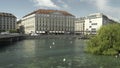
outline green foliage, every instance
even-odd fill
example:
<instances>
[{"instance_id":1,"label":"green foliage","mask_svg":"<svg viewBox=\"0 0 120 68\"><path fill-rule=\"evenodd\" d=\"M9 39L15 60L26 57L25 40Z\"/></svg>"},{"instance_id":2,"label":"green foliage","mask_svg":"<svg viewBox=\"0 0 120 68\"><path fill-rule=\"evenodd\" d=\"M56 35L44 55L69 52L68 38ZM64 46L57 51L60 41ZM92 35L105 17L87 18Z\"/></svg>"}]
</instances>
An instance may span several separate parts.
<instances>
[{"instance_id":1,"label":"green foliage","mask_svg":"<svg viewBox=\"0 0 120 68\"><path fill-rule=\"evenodd\" d=\"M5 30L0 30L0 32L5 32Z\"/></svg>"},{"instance_id":2,"label":"green foliage","mask_svg":"<svg viewBox=\"0 0 120 68\"><path fill-rule=\"evenodd\" d=\"M93 54L109 55L114 55L119 53L120 51L120 24L116 23L117 24L110 24L102 26L95 37L92 37L87 43L88 45L85 50L88 52L92 53Z\"/></svg>"},{"instance_id":3,"label":"green foliage","mask_svg":"<svg viewBox=\"0 0 120 68\"><path fill-rule=\"evenodd\" d=\"M117 52L116 50L112 48L104 51L103 50L103 54L106 55L114 55L118 54L118 50Z\"/></svg>"},{"instance_id":4,"label":"green foliage","mask_svg":"<svg viewBox=\"0 0 120 68\"><path fill-rule=\"evenodd\" d=\"M17 30L9 30L10 33L17 33Z\"/></svg>"}]
</instances>

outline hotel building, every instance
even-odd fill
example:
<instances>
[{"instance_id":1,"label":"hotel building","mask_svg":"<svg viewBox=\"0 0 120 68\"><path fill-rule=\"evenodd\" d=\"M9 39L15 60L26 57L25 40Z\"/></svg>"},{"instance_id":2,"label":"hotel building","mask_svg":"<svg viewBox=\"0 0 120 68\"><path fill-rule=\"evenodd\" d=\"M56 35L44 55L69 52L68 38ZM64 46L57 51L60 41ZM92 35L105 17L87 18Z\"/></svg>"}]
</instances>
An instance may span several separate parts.
<instances>
[{"instance_id":1,"label":"hotel building","mask_svg":"<svg viewBox=\"0 0 120 68\"><path fill-rule=\"evenodd\" d=\"M13 14L9 13L0 12L0 31L4 31L15 30L16 28L16 18Z\"/></svg>"},{"instance_id":2,"label":"hotel building","mask_svg":"<svg viewBox=\"0 0 120 68\"><path fill-rule=\"evenodd\" d=\"M83 33L88 34L96 34L98 30L99 30L101 26L111 23L116 22L110 19L105 15L101 13L93 13L95 14L91 14L86 17L85 18L84 22L84 26L81 27L84 27L84 31L86 31Z\"/></svg>"},{"instance_id":3,"label":"hotel building","mask_svg":"<svg viewBox=\"0 0 120 68\"><path fill-rule=\"evenodd\" d=\"M82 18L76 18L75 21L75 34L84 34L84 29L85 21L85 17L80 17Z\"/></svg>"},{"instance_id":4,"label":"hotel building","mask_svg":"<svg viewBox=\"0 0 120 68\"><path fill-rule=\"evenodd\" d=\"M70 33L74 33L74 22L75 16L74 16L71 14L65 11L57 10L52 10L40 9L38 10L37 10L27 15L22 18L22 25L24 25L26 35L27 34L34 33L41 34L43 33L52 34L50 33L54 34L52 33L59 34Z\"/></svg>"}]
</instances>

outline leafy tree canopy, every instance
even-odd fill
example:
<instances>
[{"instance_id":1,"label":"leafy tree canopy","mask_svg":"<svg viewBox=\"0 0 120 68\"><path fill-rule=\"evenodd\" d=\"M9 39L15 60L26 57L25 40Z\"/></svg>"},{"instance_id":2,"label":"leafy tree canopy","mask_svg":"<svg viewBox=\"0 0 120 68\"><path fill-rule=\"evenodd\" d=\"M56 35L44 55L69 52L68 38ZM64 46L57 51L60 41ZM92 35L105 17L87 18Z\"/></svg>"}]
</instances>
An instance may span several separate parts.
<instances>
[{"instance_id":1,"label":"leafy tree canopy","mask_svg":"<svg viewBox=\"0 0 120 68\"><path fill-rule=\"evenodd\" d=\"M90 53L94 54L105 55L115 55L120 53L120 24L116 23L112 24L110 24L102 26L99 31L98 31L96 36L91 38L87 43L88 46L87 46L85 50Z\"/></svg>"}]
</instances>

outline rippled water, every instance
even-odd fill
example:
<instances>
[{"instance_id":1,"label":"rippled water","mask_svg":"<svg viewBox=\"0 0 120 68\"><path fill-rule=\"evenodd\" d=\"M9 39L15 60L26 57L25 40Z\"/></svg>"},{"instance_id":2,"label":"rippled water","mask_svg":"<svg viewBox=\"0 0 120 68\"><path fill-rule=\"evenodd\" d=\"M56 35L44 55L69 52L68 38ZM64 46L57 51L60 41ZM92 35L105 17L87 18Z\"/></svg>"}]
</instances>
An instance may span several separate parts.
<instances>
[{"instance_id":1,"label":"rippled water","mask_svg":"<svg viewBox=\"0 0 120 68\"><path fill-rule=\"evenodd\" d=\"M85 44L85 40L73 39L35 39L33 40L25 40L8 45L4 44L0 44L1 48L0 49L0 68L120 68L120 57L118 58L113 57L115 56L102 56L87 54L84 51Z\"/></svg>"}]
</instances>

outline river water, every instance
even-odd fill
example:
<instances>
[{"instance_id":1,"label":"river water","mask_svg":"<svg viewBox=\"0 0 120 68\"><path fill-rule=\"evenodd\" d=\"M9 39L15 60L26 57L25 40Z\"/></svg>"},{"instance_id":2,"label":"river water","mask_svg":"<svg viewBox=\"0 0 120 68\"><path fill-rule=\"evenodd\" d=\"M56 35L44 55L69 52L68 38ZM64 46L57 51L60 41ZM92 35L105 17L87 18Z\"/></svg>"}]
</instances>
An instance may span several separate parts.
<instances>
[{"instance_id":1,"label":"river water","mask_svg":"<svg viewBox=\"0 0 120 68\"><path fill-rule=\"evenodd\" d=\"M94 55L88 54L84 52L85 42L87 41L83 40L77 39L72 39L68 38L70 39L41 39L25 40L14 43L7 45L7 43L5 44L0 44L0 68L120 68L120 58L116 58L113 56L106 56Z\"/></svg>"}]
</instances>

